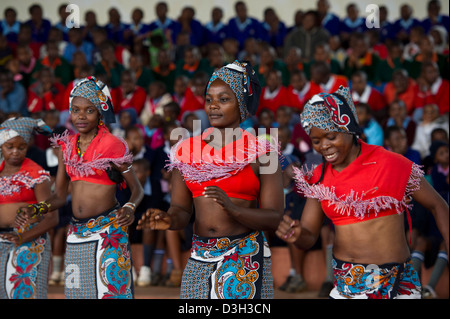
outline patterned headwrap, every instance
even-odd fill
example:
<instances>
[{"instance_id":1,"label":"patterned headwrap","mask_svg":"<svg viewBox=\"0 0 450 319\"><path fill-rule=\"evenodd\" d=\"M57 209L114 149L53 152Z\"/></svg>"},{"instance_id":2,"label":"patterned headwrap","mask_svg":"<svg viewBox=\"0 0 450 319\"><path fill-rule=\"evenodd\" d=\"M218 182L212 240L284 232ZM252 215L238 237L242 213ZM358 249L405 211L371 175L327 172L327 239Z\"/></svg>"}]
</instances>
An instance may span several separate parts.
<instances>
[{"instance_id":1,"label":"patterned headwrap","mask_svg":"<svg viewBox=\"0 0 450 319\"><path fill-rule=\"evenodd\" d=\"M3 122L0 126L0 146L9 140L15 137L20 136L24 139L27 144L30 141L31 135L35 132L47 135L51 135L52 131L46 124L42 119L34 119L27 117L22 117L18 118L11 118Z\"/></svg>"},{"instance_id":2,"label":"patterned headwrap","mask_svg":"<svg viewBox=\"0 0 450 319\"><path fill-rule=\"evenodd\" d=\"M258 107L260 94L261 94L261 87L258 79L250 63L248 62L240 62L236 60L236 61L221 68L213 73L206 88L205 94L207 92L212 82L219 78L229 85L238 100L240 109L241 120L244 121L249 115L255 115Z\"/></svg>"},{"instance_id":3,"label":"patterned headwrap","mask_svg":"<svg viewBox=\"0 0 450 319\"><path fill-rule=\"evenodd\" d=\"M69 101L69 111L71 111L72 102L73 98L79 96L87 99L92 102L103 116L105 122L110 123L115 123L115 118L113 106L110 92L107 86L101 81L90 75L89 77L82 79L72 90L70 94Z\"/></svg>"},{"instance_id":4,"label":"patterned headwrap","mask_svg":"<svg viewBox=\"0 0 450 319\"><path fill-rule=\"evenodd\" d=\"M363 133L359 125L356 111L349 89L346 87L340 86L336 92L330 94L326 93L322 93L315 95L305 104L304 109L300 117L302 126L309 136L312 126L328 131L341 132L352 134L359 136Z\"/></svg>"}]
</instances>

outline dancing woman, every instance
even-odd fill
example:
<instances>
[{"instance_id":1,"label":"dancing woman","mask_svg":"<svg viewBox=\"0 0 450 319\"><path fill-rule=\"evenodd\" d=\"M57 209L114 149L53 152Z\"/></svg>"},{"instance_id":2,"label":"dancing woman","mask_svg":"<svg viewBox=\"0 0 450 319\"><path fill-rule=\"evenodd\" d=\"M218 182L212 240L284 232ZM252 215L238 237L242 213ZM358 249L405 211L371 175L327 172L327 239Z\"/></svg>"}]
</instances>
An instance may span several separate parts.
<instances>
[{"instance_id":1,"label":"dancing woman","mask_svg":"<svg viewBox=\"0 0 450 319\"><path fill-rule=\"evenodd\" d=\"M239 128L239 124L249 116L256 113L260 91L260 87L250 64L235 61L213 73L207 86L205 108L211 127L201 135L180 141L171 149L169 169L172 170L171 185L171 205L168 211L148 210L140 222L140 226L156 229L183 229L188 223L195 209L194 232L191 256L183 274L181 288L181 297L186 299L273 298L273 280L271 272L270 252L263 230L275 230L281 218L284 206L282 178L278 158L278 149L263 139Z\"/></svg>"},{"instance_id":2,"label":"dancing woman","mask_svg":"<svg viewBox=\"0 0 450 319\"><path fill-rule=\"evenodd\" d=\"M51 193L50 174L32 160L26 157L29 141L33 132L51 135L51 130L43 121L29 118L12 118L0 124L0 149L3 160L0 165L0 299L46 299L48 287L47 282L51 252L50 240L48 231L58 224L58 212L53 210L44 216L36 214L21 228L17 222L18 217L17 213L19 208L25 205L30 205L36 210L41 206L40 202L49 197Z\"/></svg>"},{"instance_id":3,"label":"dancing woman","mask_svg":"<svg viewBox=\"0 0 450 319\"><path fill-rule=\"evenodd\" d=\"M134 220L135 208L143 198L143 190L131 166L132 156L125 142L111 134L102 121L115 122L113 109L108 88L104 84L93 77L88 77L79 82L70 93L69 109L71 120L78 133L72 136L66 132L51 139L54 146L60 148L55 194L45 200L42 214L45 214L46 206L58 208L65 204L70 183L71 189L73 218L69 227L65 260L65 298L95 299L104 298L133 298L134 294L131 272L131 260L127 228ZM120 207L115 196L117 184L130 187L131 195L128 203ZM31 208L24 208L29 216Z\"/></svg>"},{"instance_id":4,"label":"dancing woman","mask_svg":"<svg viewBox=\"0 0 450 319\"><path fill-rule=\"evenodd\" d=\"M356 111L348 89L341 86L336 92L329 94L322 93L314 96L305 106L301 118L302 126L311 138L314 149L322 155L323 163L310 172L296 169L296 180L298 188L308 198L300 221L294 221L288 216L284 216L276 232L279 237L290 243L295 243L299 248L306 249L312 246L318 237L325 215L332 221L335 227L335 238L333 254L334 287L330 294L330 298L420 298L420 281L412 266L409 248L404 229L404 211L411 226L408 209L412 198L433 213L446 244L447 252L449 245L449 220L448 206L442 198L426 181L419 166L402 156L373 145L366 144L357 137L362 133L357 121Z\"/></svg>"}]
</instances>

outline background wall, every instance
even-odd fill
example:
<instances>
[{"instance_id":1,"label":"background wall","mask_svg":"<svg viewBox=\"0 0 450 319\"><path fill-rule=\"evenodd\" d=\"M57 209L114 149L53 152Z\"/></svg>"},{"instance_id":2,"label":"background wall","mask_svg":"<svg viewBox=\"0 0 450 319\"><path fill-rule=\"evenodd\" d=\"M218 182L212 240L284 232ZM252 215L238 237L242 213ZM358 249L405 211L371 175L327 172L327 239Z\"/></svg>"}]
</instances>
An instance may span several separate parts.
<instances>
[{"instance_id":1,"label":"background wall","mask_svg":"<svg viewBox=\"0 0 450 319\"><path fill-rule=\"evenodd\" d=\"M5 8L10 6L15 8L18 12L18 20L23 21L29 19L28 8L32 3L40 3L43 7L45 17L54 23L58 20L57 10L60 4L69 3L77 4L80 7L81 25L84 21L84 12L88 10L94 10L97 15L98 22L104 25L107 21L107 12L110 7L115 7L120 11L123 22L130 22L130 17L132 9L136 7L142 8L145 13L144 20L148 22L155 19L155 5L159 0L150 1L146 0L75 0L71 1L57 0L0 0L0 16L3 20L3 12ZM244 0L248 7L249 15L261 20L263 19L263 10L268 7L273 7L282 20L289 26L293 25L295 11L299 9L306 10L316 8L316 0ZM399 17L399 8L401 4L408 3L413 7L415 17L422 19L427 15L426 8L427 0L369 0L339 1L335 0L330 2L332 11L341 17L345 16L345 8L348 3L353 2L357 3L360 9L360 14L366 17L365 9L368 4L386 5L389 11L388 19L392 21ZM224 21L228 21L230 17L234 16L234 5L237 0L166 0L169 6L169 17L174 18L178 17L183 7L187 5L193 6L196 11L196 18L204 23L210 20L210 14L211 10L214 6L218 6L222 8L224 12ZM449 2L445 0L442 3L442 12L449 15Z\"/></svg>"}]
</instances>

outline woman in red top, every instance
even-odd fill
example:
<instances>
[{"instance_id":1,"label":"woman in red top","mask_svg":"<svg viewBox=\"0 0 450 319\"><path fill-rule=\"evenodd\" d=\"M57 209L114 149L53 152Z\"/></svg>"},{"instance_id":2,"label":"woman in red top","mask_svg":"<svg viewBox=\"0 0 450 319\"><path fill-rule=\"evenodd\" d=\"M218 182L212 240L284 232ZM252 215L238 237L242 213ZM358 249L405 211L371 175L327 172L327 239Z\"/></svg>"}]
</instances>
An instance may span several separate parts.
<instances>
[{"instance_id":1,"label":"woman in red top","mask_svg":"<svg viewBox=\"0 0 450 319\"><path fill-rule=\"evenodd\" d=\"M52 211L43 217L35 215L24 227L19 227L16 221L17 212L20 207L30 204L35 206L50 195L50 174L26 156L29 141L33 131L37 130L40 132L50 134L52 130L41 120L36 120L29 118L12 118L0 124L0 146L1 154L4 158L0 165L0 261L0 283L0 299L25 299L32 298L43 299L47 297L47 282L51 252L50 238L47 232L58 224L58 215L56 211Z\"/></svg>"},{"instance_id":2,"label":"woman in red top","mask_svg":"<svg viewBox=\"0 0 450 319\"><path fill-rule=\"evenodd\" d=\"M71 120L78 133L71 136L68 131L51 139L55 147L59 148L59 161L55 191L43 204L42 213L45 214L46 206L58 208L65 206L70 183L73 217L68 230L65 257L65 298L87 299L133 298L133 283L131 273L131 262L127 229L134 221L135 208L143 198L143 191L132 167L132 156L128 149L126 142L112 135L102 121L115 122L114 112L108 88L105 84L93 77L87 77L79 82L72 91L69 106ZM130 187L131 195L128 203L121 207L116 198L117 184ZM28 216L31 208L23 208Z\"/></svg>"},{"instance_id":3,"label":"woman in red top","mask_svg":"<svg viewBox=\"0 0 450 319\"><path fill-rule=\"evenodd\" d=\"M256 113L260 91L259 83L250 65L236 61L214 72L207 86L205 109L212 127L199 136L180 141L171 150L169 167L172 171L171 206L167 212L149 210L140 222L141 227L149 227L155 229L183 229L190 219L195 208L193 246L190 258L183 274L181 289L181 298L221 298L273 298L273 282L270 270L270 251L262 231L271 230L279 223L283 210L283 189L281 173L277 153L267 140L253 135L239 128L239 124L249 116Z\"/></svg>"},{"instance_id":4,"label":"woman in red top","mask_svg":"<svg viewBox=\"0 0 450 319\"><path fill-rule=\"evenodd\" d=\"M334 287L330 294L331 298L420 298L420 281L410 262L410 253L404 227L404 210L410 225L409 213L411 197L416 201L433 213L446 244L447 252L449 245L449 231L448 206L442 198L423 177L423 173L418 166L401 156L377 146L366 144L357 137L361 134L349 89L342 87L332 94L324 93L316 95L307 103L301 116L302 125L311 138L314 149L323 156L323 162L312 172L296 171L297 187L308 198L300 222L285 215L276 232L279 237L304 249L312 246L318 237L325 215L332 221L335 227L335 238L333 250Z\"/></svg>"}]
</instances>

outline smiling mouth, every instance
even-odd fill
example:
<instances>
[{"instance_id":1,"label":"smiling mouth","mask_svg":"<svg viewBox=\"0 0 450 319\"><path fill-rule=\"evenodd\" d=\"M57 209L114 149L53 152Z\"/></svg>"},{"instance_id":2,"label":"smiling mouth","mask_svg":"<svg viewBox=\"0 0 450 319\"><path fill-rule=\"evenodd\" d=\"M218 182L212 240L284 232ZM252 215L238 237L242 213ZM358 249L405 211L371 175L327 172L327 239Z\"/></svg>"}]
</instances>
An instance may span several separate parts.
<instances>
[{"instance_id":1,"label":"smiling mouth","mask_svg":"<svg viewBox=\"0 0 450 319\"><path fill-rule=\"evenodd\" d=\"M219 114L218 114L211 114L210 113L209 118L219 118L223 116Z\"/></svg>"},{"instance_id":2,"label":"smiling mouth","mask_svg":"<svg viewBox=\"0 0 450 319\"><path fill-rule=\"evenodd\" d=\"M336 159L337 157L337 153L332 153L334 154L324 155L324 156L327 161L332 161Z\"/></svg>"}]
</instances>

